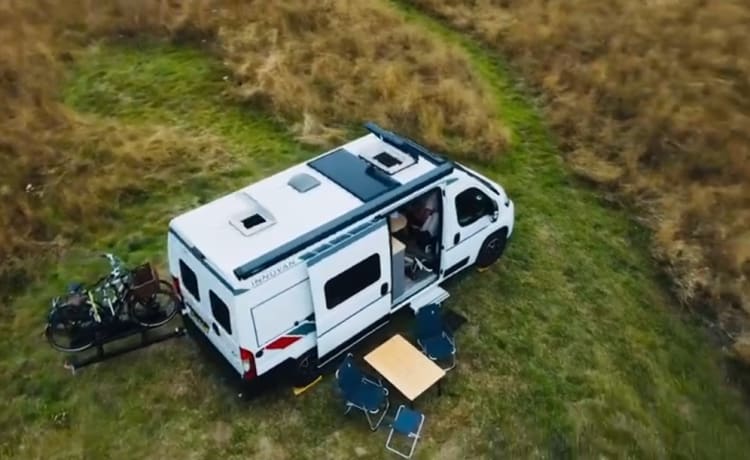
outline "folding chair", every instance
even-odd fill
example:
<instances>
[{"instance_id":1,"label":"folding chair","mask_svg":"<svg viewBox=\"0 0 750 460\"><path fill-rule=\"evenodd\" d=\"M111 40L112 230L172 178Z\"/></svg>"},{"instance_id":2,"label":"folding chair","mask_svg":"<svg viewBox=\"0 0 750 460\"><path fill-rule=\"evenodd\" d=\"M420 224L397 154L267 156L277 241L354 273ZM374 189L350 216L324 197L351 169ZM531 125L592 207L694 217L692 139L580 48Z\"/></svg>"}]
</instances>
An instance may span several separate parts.
<instances>
[{"instance_id":1,"label":"folding chair","mask_svg":"<svg viewBox=\"0 0 750 460\"><path fill-rule=\"evenodd\" d=\"M367 376L354 364L351 352L346 357L335 374L339 388L346 401L346 414L353 408L363 411L367 419L371 430L376 431L389 409L388 390L379 379L375 381ZM376 415L381 412L380 416L375 422L371 417Z\"/></svg>"},{"instance_id":2,"label":"folding chair","mask_svg":"<svg viewBox=\"0 0 750 460\"><path fill-rule=\"evenodd\" d=\"M417 341L424 354L432 360L436 362L448 362L448 366L442 368L447 371L453 369L456 364L456 349L453 337L447 331L443 323L439 304L430 304L421 308L416 315L416 331Z\"/></svg>"},{"instance_id":3,"label":"folding chair","mask_svg":"<svg viewBox=\"0 0 750 460\"><path fill-rule=\"evenodd\" d=\"M413 454L420 435L425 418L423 414L407 408L401 404L398 409L394 420L391 425L391 430L385 445L387 449L405 458L409 459ZM391 446L391 443L394 433L398 433L407 437L411 440L411 445L408 454Z\"/></svg>"}]
</instances>

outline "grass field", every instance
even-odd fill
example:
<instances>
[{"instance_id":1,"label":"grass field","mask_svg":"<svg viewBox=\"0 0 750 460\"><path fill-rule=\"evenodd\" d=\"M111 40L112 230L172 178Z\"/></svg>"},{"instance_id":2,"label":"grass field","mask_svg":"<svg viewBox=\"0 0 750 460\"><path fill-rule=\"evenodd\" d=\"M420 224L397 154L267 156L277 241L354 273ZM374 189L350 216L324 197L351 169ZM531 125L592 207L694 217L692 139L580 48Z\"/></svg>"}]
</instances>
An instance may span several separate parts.
<instances>
[{"instance_id":1,"label":"grass field","mask_svg":"<svg viewBox=\"0 0 750 460\"><path fill-rule=\"evenodd\" d=\"M634 223L625 210L612 209L568 174L536 109L513 82L499 57L432 20L409 10L399 12L422 33L457 46L486 91L495 116L511 131L507 153L477 166L504 185L517 204L517 228L504 259L490 271L468 276L451 286L448 306L469 318L458 336L460 366L447 378L444 396L428 395L418 404L427 414L424 438L417 450L417 458L743 458L750 451L749 420L739 394L725 384L717 350L709 345L702 329L679 315L648 252L649 233ZM167 221L171 216L312 155L317 149L299 143L293 132L266 113L236 102L229 94L225 68L209 51L157 42L100 43L89 47L75 65L61 97L68 106L95 119L116 121L126 126L165 125L179 135L211 138L225 153L221 161L187 162L173 182L159 181L107 209L107 224L86 232L58 265L39 275L42 280L15 300L9 320L0 323L0 394L5 406L0 414L0 456L11 458L386 458L383 433L370 434L360 416L344 416L330 377L297 399L283 387L250 401L240 401L190 340L176 340L87 370L74 378L59 366L61 357L46 347L40 334L48 301L70 278L94 278L100 266L91 261L97 252L115 250L134 264L148 258L163 263Z\"/></svg>"}]
</instances>

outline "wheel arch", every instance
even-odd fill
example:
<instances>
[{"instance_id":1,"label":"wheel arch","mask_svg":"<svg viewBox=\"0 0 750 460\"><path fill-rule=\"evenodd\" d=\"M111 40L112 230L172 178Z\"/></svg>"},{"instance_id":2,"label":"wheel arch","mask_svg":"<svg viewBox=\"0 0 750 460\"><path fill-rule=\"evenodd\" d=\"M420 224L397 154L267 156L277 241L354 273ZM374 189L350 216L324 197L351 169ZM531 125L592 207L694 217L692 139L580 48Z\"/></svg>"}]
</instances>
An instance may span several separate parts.
<instances>
[{"instance_id":1,"label":"wheel arch","mask_svg":"<svg viewBox=\"0 0 750 460\"><path fill-rule=\"evenodd\" d=\"M481 269L486 269L497 261L504 253L508 238L509 230L508 226L504 225L497 230L491 233L486 237L477 253L475 260L474 265ZM499 236L502 240L502 244L497 255L492 254L493 249L491 249L489 245L493 239L497 239Z\"/></svg>"}]
</instances>

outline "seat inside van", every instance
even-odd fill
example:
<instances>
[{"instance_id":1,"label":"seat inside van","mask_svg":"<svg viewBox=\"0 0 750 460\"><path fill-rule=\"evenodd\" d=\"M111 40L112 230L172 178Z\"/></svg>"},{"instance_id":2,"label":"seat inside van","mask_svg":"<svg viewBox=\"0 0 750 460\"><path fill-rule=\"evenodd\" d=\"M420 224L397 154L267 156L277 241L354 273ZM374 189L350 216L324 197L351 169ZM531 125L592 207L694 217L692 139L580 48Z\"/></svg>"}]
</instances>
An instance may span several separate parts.
<instances>
[{"instance_id":1,"label":"seat inside van","mask_svg":"<svg viewBox=\"0 0 750 460\"><path fill-rule=\"evenodd\" d=\"M394 259L403 257L403 263L395 259L393 265L394 285L395 289L394 297L405 297L411 294L430 283L437 275L439 264L439 254L441 230L441 217L442 213L439 189L435 189L420 196L397 209L392 215L390 221L391 232L397 247L403 245L403 252L394 249ZM399 283L403 278L403 291L398 289Z\"/></svg>"}]
</instances>

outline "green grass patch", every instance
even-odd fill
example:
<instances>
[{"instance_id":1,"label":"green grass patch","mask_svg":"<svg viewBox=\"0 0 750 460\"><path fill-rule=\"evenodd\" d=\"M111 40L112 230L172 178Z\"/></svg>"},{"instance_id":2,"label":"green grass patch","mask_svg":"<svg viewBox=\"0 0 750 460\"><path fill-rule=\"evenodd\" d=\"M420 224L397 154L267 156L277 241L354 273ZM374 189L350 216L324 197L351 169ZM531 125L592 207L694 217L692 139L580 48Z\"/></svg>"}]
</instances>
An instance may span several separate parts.
<instances>
[{"instance_id":1,"label":"green grass patch","mask_svg":"<svg viewBox=\"0 0 750 460\"><path fill-rule=\"evenodd\" d=\"M445 40L462 45L496 98L498 117L514 130L512 150L482 170L502 183L516 202L517 227L504 259L489 272L471 274L450 285L452 297L446 304L469 318L458 335L459 367L447 377L444 396L426 395L418 404L428 417L417 454L419 458L526 458L530 457L741 458L750 448L747 417L737 394L723 384L718 354L706 344L700 329L674 313L673 301L665 292L646 248L647 236L624 212L605 208L594 193L577 185L567 174L536 109L516 86L498 57L430 19L403 6L404 15ZM19 458L318 458L391 458L383 448L384 433L371 434L360 415L344 416L330 378L296 399L289 389L277 389L249 402L241 402L189 339L176 340L87 369L73 378L59 366L61 356L48 349L41 335L48 300L71 278L94 278L101 267L91 257L92 248L114 249L134 263L144 259L163 260L168 219L177 213L311 156L312 150L294 142L287 130L267 117L233 102L227 95L222 66L214 57L195 49L153 43L95 46L78 62L64 97L68 104L80 111L130 122L168 124L185 131L218 135L234 152L231 173L196 169L189 188L157 200L138 201L118 211L119 227L108 235L92 235L90 248L77 248L57 267L50 267L47 282L16 300L13 318L0 339L0 396L5 404L0 416L0 456Z\"/></svg>"}]
</instances>

